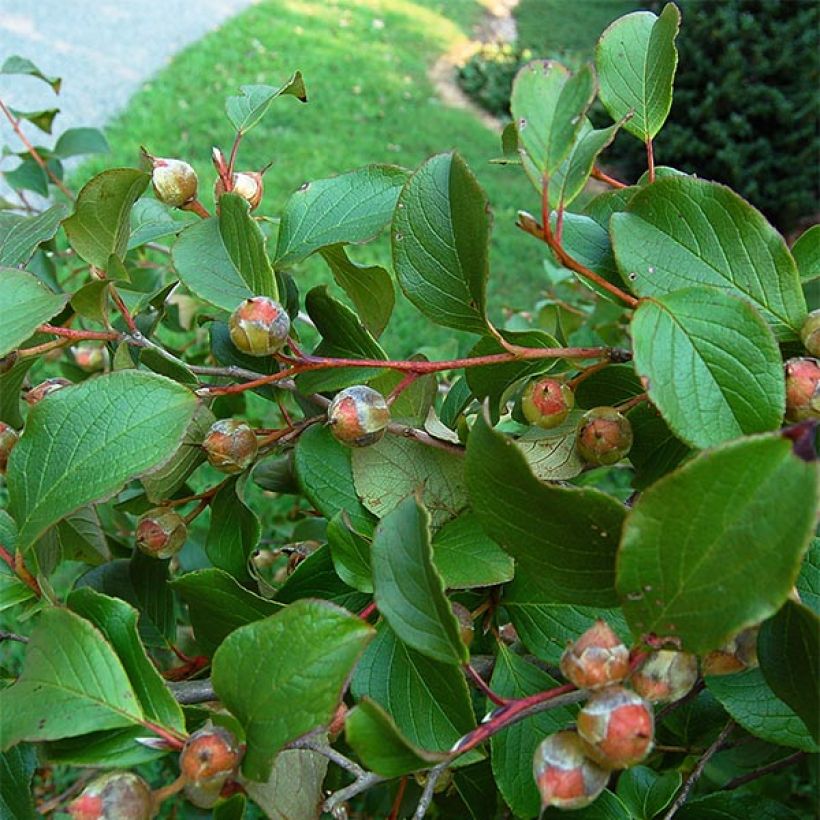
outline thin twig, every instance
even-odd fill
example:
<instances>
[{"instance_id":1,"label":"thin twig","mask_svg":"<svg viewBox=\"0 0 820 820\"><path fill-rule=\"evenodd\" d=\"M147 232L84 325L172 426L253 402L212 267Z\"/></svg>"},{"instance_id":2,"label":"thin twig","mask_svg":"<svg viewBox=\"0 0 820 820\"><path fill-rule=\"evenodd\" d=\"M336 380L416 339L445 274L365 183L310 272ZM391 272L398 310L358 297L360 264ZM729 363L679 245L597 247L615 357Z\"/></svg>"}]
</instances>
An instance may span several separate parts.
<instances>
[{"instance_id":1,"label":"thin twig","mask_svg":"<svg viewBox=\"0 0 820 820\"><path fill-rule=\"evenodd\" d=\"M210 679L173 682L167 684L176 701L182 705L191 705L216 700L217 696L214 690Z\"/></svg>"},{"instance_id":2,"label":"thin twig","mask_svg":"<svg viewBox=\"0 0 820 820\"><path fill-rule=\"evenodd\" d=\"M706 766L715 753L724 745L735 725L733 720L729 720L713 744L705 751L684 783L676 798L662 820L671 820L686 801L692 789L701 776Z\"/></svg>"},{"instance_id":3,"label":"thin twig","mask_svg":"<svg viewBox=\"0 0 820 820\"><path fill-rule=\"evenodd\" d=\"M769 774L777 772L790 766L798 762L806 756L806 752L799 751L791 755L769 764L749 773L737 777L731 780L721 787L721 790L733 790L753 781Z\"/></svg>"},{"instance_id":4,"label":"thin twig","mask_svg":"<svg viewBox=\"0 0 820 820\"><path fill-rule=\"evenodd\" d=\"M330 746L323 738L312 735L309 735L288 744L287 748L309 750L313 751L321 755L345 770L358 779L363 777L369 774L361 766L338 751Z\"/></svg>"},{"instance_id":5,"label":"thin twig","mask_svg":"<svg viewBox=\"0 0 820 820\"><path fill-rule=\"evenodd\" d=\"M628 187L628 185L605 173L603 170L596 166L594 166L591 173L592 177L607 184L616 189L620 189Z\"/></svg>"},{"instance_id":6,"label":"thin twig","mask_svg":"<svg viewBox=\"0 0 820 820\"><path fill-rule=\"evenodd\" d=\"M10 640L22 643L28 643L30 639L26 636L22 635L9 631L4 630L0 630L0 642Z\"/></svg>"},{"instance_id":7,"label":"thin twig","mask_svg":"<svg viewBox=\"0 0 820 820\"><path fill-rule=\"evenodd\" d=\"M413 820L422 820L424 817L433 799L435 788L439 779L450 764L450 761L446 761L432 768L427 774L426 782L420 799L416 809L413 815Z\"/></svg>"},{"instance_id":8,"label":"thin twig","mask_svg":"<svg viewBox=\"0 0 820 820\"><path fill-rule=\"evenodd\" d=\"M355 780L352 784L333 793L326 799L323 805L323 811L332 814L336 817L336 809L347 800L355 796L377 784L383 782L386 778L371 772L366 772Z\"/></svg>"}]
</instances>

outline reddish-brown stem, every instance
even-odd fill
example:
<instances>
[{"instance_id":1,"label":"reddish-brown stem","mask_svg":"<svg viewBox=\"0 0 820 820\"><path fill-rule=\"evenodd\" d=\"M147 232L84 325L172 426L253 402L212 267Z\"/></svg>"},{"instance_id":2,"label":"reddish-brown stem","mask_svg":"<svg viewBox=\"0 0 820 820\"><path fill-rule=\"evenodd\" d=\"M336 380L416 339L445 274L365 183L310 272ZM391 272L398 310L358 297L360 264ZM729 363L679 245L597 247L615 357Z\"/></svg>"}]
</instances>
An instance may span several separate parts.
<instances>
[{"instance_id":1,"label":"reddish-brown stem","mask_svg":"<svg viewBox=\"0 0 820 820\"><path fill-rule=\"evenodd\" d=\"M584 381L595 373L596 373L610 365L611 361L602 361L584 369L575 377L567 382L567 386L574 390Z\"/></svg>"},{"instance_id":2,"label":"reddish-brown stem","mask_svg":"<svg viewBox=\"0 0 820 820\"><path fill-rule=\"evenodd\" d=\"M400 780L398 787L391 809L388 820L398 820L401 806L407 785L408 777L404 776Z\"/></svg>"},{"instance_id":3,"label":"reddish-brown stem","mask_svg":"<svg viewBox=\"0 0 820 820\"><path fill-rule=\"evenodd\" d=\"M419 378L419 374L414 371L409 371L393 389L386 398L386 401L388 405L392 404L398 396Z\"/></svg>"},{"instance_id":4,"label":"reddish-brown stem","mask_svg":"<svg viewBox=\"0 0 820 820\"><path fill-rule=\"evenodd\" d=\"M260 450L264 447L273 443L287 439L292 436L297 435L310 426L326 419L325 415L317 415L306 419L290 427L274 431L268 435L263 437L258 440L258 446Z\"/></svg>"},{"instance_id":5,"label":"reddish-brown stem","mask_svg":"<svg viewBox=\"0 0 820 820\"><path fill-rule=\"evenodd\" d=\"M113 283L109 285L109 289L112 299L123 318L128 329L133 334L138 334L139 330L132 316Z\"/></svg>"},{"instance_id":6,"label":"reddish-brown stem","mask_svg":"<svg viewBox=\"0 0 820 820\"><path fill-rule=\"evenodd\" d=\"M627 400L616 406L616 409L621 413L625 413L633 407L647 400L649 396L645 393L642 393Z\"/></svg>"},{"instance_id":7,"label":"reddish-brown stem","mask_svg":"<svg viewBox=\"0 0 820 820\"><path fill-rule=\"evenodd\" d=\"M237 131L231 150L227 170L227 176L231 183L231 188L226 188L226 190L232 190L232 183L233 179L232 176L234 172L236 159L239 146L243 136L243 131Z\"/></svg>"},{"instance_id":8,"label":"reddish-brown stem","mask_svg":"<svg viewBox=\"0 0 820 820\"><path fill-rule=\"evenodd\" d=\"M42 591L39 584L35 578L26 567L24 561L22 553L16 551L13 556L4 547L0 545L0 558L12 569L19 579L29 587L39 599L42 595Z\"/></svg>"},{"instance_id":9,"label":"reddish-brown stem","mask_svg":"<svg viewBox=\"0 0 820 820\"><path fill-rule=\"evenodd\" d=\"M211 215L198 199L194 199L180 206L180 210L190 211L205 219L210 218Z\"/></svg>"},{"instance_id":10,"label":"reddish-brown stem","mask_svg":"<svg viewBox=\"0 0 820 820\"><path fill-rule=\"evenodd\" d=\"M186 784L187 780L182 774L175 781L170 784L152 792L152 798L155 806L159 806L162 802L176 794L182 790Z\"/></svg>"},{"instance_id":11,"label":"reddish-brown stem","mask_svg":"<svg viewBox=\"0 0 820 820\"><path fill-rule=\"evenodd\" d=\"M655 167L653 141L650 137L646 142L647 163L648 169L648 179L649 183L653 183L655 180Z\"/></svg>"},{"instance_id":12,"label":"reddish-brown stem","mask_svg":"<svg viewBox=\"0 0 820 820\"><path fill-rule=\"evenodd\" d=\"M80 330L50 325L51 324L43 324L38 327L39 332L51 334L64 337L71 340L84 340L115 341L121 339L121 334L113 331L107 332Z\"/></svg>"},{"instance_id":13,"label":"reddish-brown stem","mask_svg":"<svg viewBox=\"0 0 820 820\"><path fill-rule=\"evenodd\" d=\"M140 725L153 732L163 739L172 749L180 750L184 747L185 736L172 730L166 729L152 722L145 720L140 720Z\"/></svg>"},{"instance_id":14,"label":"reddish-brown stem","mask_svg":"<svg viewBox=\"0 0 820 820\"><path fill-rule=\"evenodd\" d=\"M510 700L495 693L483 679L475 668L469 662L463 667L468 677L472 680L475 685L490 701L498 706L503 706L511 702Z\"/></svg>"},{"instance_id":15,"label":"reddish-brown stem","mask_svg":"<svg viewBox=\"0 0 820 820\"><path fill-rule=\"evenodd\" d=\"M563 202L561 202L557 211L556 217L555 238L556 243L560 244L562 240L562 235L564 216L564 211Z\"/></svg>"},{"instance_id":16,"label":"reddish-brown stem","mask_svg":"<svg viewBox=\"0 0 820 820\"><path fill-rule=\"evenodd\" d=\"M177 499L164 500L161 505L171 507L179 506L196 501L200 501L212 498L224 485L229 479L226 480L206 490L201 493L192 495Z\"/></svg>"},{"instance_id":17,"label":"reddish-brown stem","mask_svg":"<svg viewBox=\"0 0 820 820\"><path fill-rule=\"evenodd\" d=\"M25 135L20 126L19 121L1 99L0 101L0 109L8 120L18 137L24 145L28 153L47 175L63 194L71 200L75 199L74 195L63 183L49 167L45 161Z\"/></svg>"},{"instance_id":18,"label":"reddish-brown stem","mask_svg":"<svg viewBox=\"0 0 820 820\"><path fill-rule=\"evenodd\" d=\"M377 605L375 601L372 601L357 614L363 620L367 620L373 613L377 611Z\"/></svg>"},{"instance_id":19,"label":"reddish-brown stem","mask_svg":"<svg viewBox=\"0 0 820 820\"><path fill-rule=\"evenodd\" d=\"M591 175L594 178L607 184L616 189L620 189L628 187L628 185L602 171L599 167L595 166L592 170Z\"/></svg>"},{"instance_id":20,"label":"reddish-brown stem","mask_svg":"<svg viewBox=\"0 0 820 820\"><path fill-rule=\"evenodd\" d=\"M197 506L189 513L182 518L186 524L189 524L203 512L209 505L211 500L210 495L205 497L202 497Z\"/></svg>"},{"instance_id":21,"label":"reddish-brown stem","mask_svg":"<svg viewBox=\"0 0 820 820\"><path fill-rule=\"evenodd\" d=\"M769 774L779 771L796 763L806 756L806 752L798 751L798 752L762 767L756 770L737 777L731 780L721 787L721 790L733 790L739 787Z\"/></svg>"},{"instance_id":22,"label":"reddish-brown stem","mask_svg":"<svg viewBox=\"0 0 820 820\"><path fill-rule=\"evenodd\" d=\"M18 351L18 358L26 358L40 355L65 346L70 345L71 339L58 339L29 348L23 349Z\"/></svg>"}]
</instances>

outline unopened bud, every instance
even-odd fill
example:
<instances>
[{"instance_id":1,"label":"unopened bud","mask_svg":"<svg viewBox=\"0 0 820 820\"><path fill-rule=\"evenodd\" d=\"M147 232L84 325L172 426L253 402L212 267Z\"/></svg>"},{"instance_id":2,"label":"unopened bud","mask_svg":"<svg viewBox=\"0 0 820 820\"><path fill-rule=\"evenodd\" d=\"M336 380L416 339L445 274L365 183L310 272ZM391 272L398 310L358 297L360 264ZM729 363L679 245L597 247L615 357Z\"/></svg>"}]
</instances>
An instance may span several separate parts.
<instances>
[{"instance_id":1,"label":"unopened bud","mask_svg":"<svg viewBox=\"0 0 820 820\"><path fill-rule=\"evenodd\" d=\"M576 439L578 453L587 463L595 465L612 465L621 460L630 451L633 441L633 434L629 420L614 408L605 406L594 408L585 413L577 430Z\"/></svg>"},{"instance_id":2,"label":"unopened bud","mask_svg":"<svg viewBox=\"0 0 820 820\"><path fill-rule=\"evenodd\" d=\"M198 182L196 173L192 166L186 162L177 159L157 158L151 157L153 167L152 176L153 189L158 200L171 207L180 207L193 200L197 196Z\"/></svg>"},{"instance_id":3,"label":"unopened bud","mask_svg":"<svg viewBox=\"0 0 820 820\"><path fill-rule=\"evenodd\" d=\"M364 447L374 444L383 437L390 420L390 410L382 394L372 388L362 385L358 385L342 390L336 395L328 409L328 424L334 437L343 444L353 447Z\"/></svg>"},{"instance_id":4,"label":"unopened bud","mask_svg":"<svg viewBox=\"0 0 820 820\"><path fill-rule=\"evenodd\" d=\"M542 809L552 806L563 809L577 809L588 805L598 797L606 786L609 773L587 757L580 739L574 731L566 730L548 736L536 749L533 760L533 774L541 796Z\"/></svg>"},{"instance_id":5,"label":"unopened bud","mask_svg":"<svg viewBox=\"0 0 820 820\"><path fill-rule=\"evenodd\" d=\"M247 424L233 419L222 419L215 422L211 427L202 444L207 456L208 462L219 471L228 474L240 473L252 464L256 458L258 446L255 433Z\"/></svg>"},{"instance_id":6,"label":"unopened bud","mask_svg":"<svg viewBox=\"0 0 820 820\"><path fill-rule=\"evenodd\" d=\"M786 408L786 419L793 422L820 418L820 360L812 358L803 357L789 359L785 364Z\"/></svg>"},{"instance_id":7,"label":"unopened bud","mask_svg":"<svg viewBox=\"0 0 820 820\"><path fill-rule=\"evenodd\" d=\"M679 700L689 693L697 680L698 666L696 656L686 652L666 650L650 652L636 672L631 676L630 683L637 693L650 702L673 702Z\"/></svg>"},{"instance_id":8,"label":"unopened bud","mask_svg":"<svg viewBox=\"0 0 820 820\"><path fill-rule=\"evenodd\" d=\"M629 651L627 647L605 621L599 620L574 643L570 643L560 660L560 668L563 675L577 687L583 689L594 689L621 682L629 674Z\"/></svg>"},{"instance_id":9,"label":"unopened bud","mask_svg":"<svg viewBox=\"0 0 820 820\"><path fill-rule=\"evenodd\" d=\"M654 733L654 717L651 705L634 692L619 686L611 686L593 693L577 716L577 730L584 743L587 754L603 767L609 769L623 769L636 764L643 760L652 748Z\"/></svg>"},{"instance_id":10,"label":"unopened bud","mask_svg":"<svg viewBox=\"0 0 820 820\"><path fill-rule=\"evenodd\" d=\"M11 426L3 422L0 422L0 475L5 475L10 455L12 450L19 440L19 435Z\"/></svg>"},{"instance_id":11,"label":"unopened bud","mask_svg":"<svg viewBox=\"0 0 820 820\"><path fill-rule=\"evenodd\" d=\"M800 333L801 339L806 349L811 356L820 357L820 308L813 311L809 314L802 327Z\"/></svg>"},{"instance_id":12,"label":"unopened bud","mask_svg":"<svg viewBox=\"0 0 820 820\"><path fill-rule=\"evenodd\" d=\"M267 356L278 352L286 343L290 329L290 320L287 313L281 304L268 297L256 296L243 301L233 312L229 321L230 339L239 350L252 356Z\"/></svg>"},{"instance_id":13,"label":"unopened bud","mask_svg":"<svg viewBox=\"0 0 820 820\"><path fill-rule=\"evenodd\" d=\"M237 194L248 202L251 210L256 209L262 200L264 189L262 174L258 172L235 172L232 177L232 193ZM217 201L225 192L225 187L221 178L217 178L214 188L214 197Z\"/></svg>"},{"instance_id":14,"label":"unopened bud","mask_svg":"<svg viewBox=\"0 0 820 820\"><path fill-rule=\"evenodd\" d=\"M465 606L457 602L451 602L451 608L458 622L461 639L465 646L469 647L472 643L474 636L475 628L470 610Z\"/></svg>"},{"instance_id":15,"label":"unopened bud","mask_svg":"<svg viewBox=\"0 0 820 820\"><path fill-rule=\"evenodd\" d=\"M93 372L102 369L105 365L107 361L107 352L103 347L96 345L81 345L70 348L74 362L78 367L87 372Z\"/></svg>"},{"instance_id":16,"label":"unopened bud","mask_svg":"<svg viewBox=\"0 0 820 820\"><path fill-rule=\"evenodd\" d=\"M741 631L718 649L708 653L702 658L702 669L704 676L733 674L758 666L757 649L757 639L760 627L758 624Z\"/></svg>"},{"instance_id":17,"label":"unopened bud","mask_svg":"<svg viewBox=\"0 0 820 820\"><path fill-rule=\"evenodd\" d=\"M137 775L127 771L113 771L94 779L67 808L73 820L149 820L155 816L156 811L151 790L147 783Z\"/></svg>"},{"instance_id":18,"label":"unopened bud","mask_svg":"<svg viewBox=\"0 0 820 820\"><path fill-rule=\"evenodd\" d=\"M71 385L72 383L66 379L60 377L47 379L29 390L24 397L26 401L31 407L52 393Z\"/></svg>"},{"instance_id":19,"label":"unopened bud","mask_svg":"<svg viewBox=\"0 0 820 820\"><path fill-rule=\"evenodd\" d=\"M545 429L553 428L561 424L567 417L575 402L573 392L565 383L553 378L542 378L531 381L525 389L522 395L521 406L523 414L529 423Z\"/></svg>"},{"instance_id":20,"label":"unopened bud","mask_svg":"<svg viewBox=\"0 0 820 820\"><path fill-rule=\"evenodd\" d=\"M135 532L137 546L144 554L161 559L169 558L176 554L183 546L187 537L187 526L184 520L176 511L169 507L158 507L150 510L142 515L138 521Z\"/></svg>"},{"instance_id":21,"label":"unopened bud","mask_svg":"<svg viewBox=\"0 0 820 820\"><path fill-rule=\"evenodd\" d=\"M241 760L241 750L231 732L220 726L208 726L192 734L188 739L180 754L179 762L181 774L191 783L221 787L236 770Z\"/></svg>"},{"instance_id":22,"label":"unopened bud","mask_svg":"<svg viewBox=\"0 0 820 820\"><path fill-rule=\"evenodd\" d=\"M0 358L0 376L11 370L18 361L19 356L17 351L12 351Z\"/></svg>"}]
</instances>

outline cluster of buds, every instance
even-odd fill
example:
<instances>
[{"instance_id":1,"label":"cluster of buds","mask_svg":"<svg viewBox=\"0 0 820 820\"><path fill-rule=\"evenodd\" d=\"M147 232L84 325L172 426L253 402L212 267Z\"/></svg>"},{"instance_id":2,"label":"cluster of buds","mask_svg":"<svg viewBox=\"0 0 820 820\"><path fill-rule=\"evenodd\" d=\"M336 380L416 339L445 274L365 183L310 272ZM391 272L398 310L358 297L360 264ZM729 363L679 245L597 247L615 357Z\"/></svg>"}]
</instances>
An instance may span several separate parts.
<instances>
[{"instance_id":1,"label":"cluster of buds","mask_svg":"<svg viewBox=\"0 0 820 820\"><path fill-rule=\"evenodd\" d=\"M199 808L211 808L218 799L223 788L229 779L233 777L242 758L242 750L233 735L224 727L207 725L188 738L180 754L179 762L181 774L185 781L184 792L189 801Z\"/></svg>"},{"instance_id":2,"label":"cluster of buds","mask_svg":"<svg viewBox=\"0 0 820 820\"><path fill-rule=\"evenodd\" d=\"M328 424L333 435L339 442L351 447L364 447L374 444L383 437L390 421L390 411L384 396L372 388L362 385L356 385L340 391L331 402L327 412Z\"/></svg>"},{"instance_id":3,"label":"cluster of buds","mask_svg":"<svg viewBox=\"0 0 820 820\"><path fill-rule=\"evenodd\" d=\"M697 659L688 653L660 650L644 655L637 669L633 669L628 648L605 621L599 620L565 650L560 662L561 673L579 689L589 691L589 697L578 714L575 729L559 732L546 738L537 749L534 759L534 774L541 796L542 806L575 809L588 805L604 790L611 771L624 769L642 762L652 749L654 740L654 716L652 703L677 701L691 690L697 679Z\"/></svg>"},{"instance_id":4,"label":"cluster of buds","mask_svg":"<svg viewBox=\"0 0 820 820\"><path fill-rule=\"evenodd\" d=\"M68 810L73 820L149 820L156 816L157 808L149 785L139 775L126 771L112 771L97 778L87 785L80 795L68 805Z\"/></svg>"}]
</instances>

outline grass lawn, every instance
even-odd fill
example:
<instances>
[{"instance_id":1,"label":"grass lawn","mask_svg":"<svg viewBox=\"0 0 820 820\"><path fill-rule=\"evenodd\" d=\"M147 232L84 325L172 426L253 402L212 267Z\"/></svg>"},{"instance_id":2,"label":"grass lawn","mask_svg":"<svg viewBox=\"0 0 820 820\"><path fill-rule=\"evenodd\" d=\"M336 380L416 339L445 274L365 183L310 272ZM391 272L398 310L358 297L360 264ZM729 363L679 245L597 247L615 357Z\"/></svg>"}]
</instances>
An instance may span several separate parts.
<instances>
[{"instance_id":1,"label":"grass lawn","mask_svg":"<svg viewBox=\"0 0 820 820\"><path fill-rule=\"evenodd\" d=\"M134 165L140 143L157 155L184 157L196 166L202 180L214 179L209 157L213 144L229 150L233 135L224 112L224 98L246 83L280 84L298 67L305 76L310 102L303 106L288 96L276 102L264 120L241 144L239 168L257 168L273 160L274 164L266 176L266 196L259 213L276 215L290 193L305 181L324 177L374 162L394 163L414 168L432 154L457 147L487 190L495 215L490 288L493 317L501 322L501 307L531 308L546 284L540 245L513 227L517 209L538 210L537 196L518 169L488 165L488 160L500 154L500 139L466 112L443 106L427 78L427 71L438 55L466 36L483 9L479 0L268 0L254 6L185 51L135 95L125 112L106 129L114 154L85 165L81 175L113 165ZM454 332L433 327L401 298L384 340L391 354L406 354L423 345L453 340ZM301 289L332 280L320 261L309 261L296 277ZM353 253L357 260L389 263L389 248L383 239L372 248ZM204 183L202 199L210 205L210 183Z\"/></svg>"}]
</instances>

